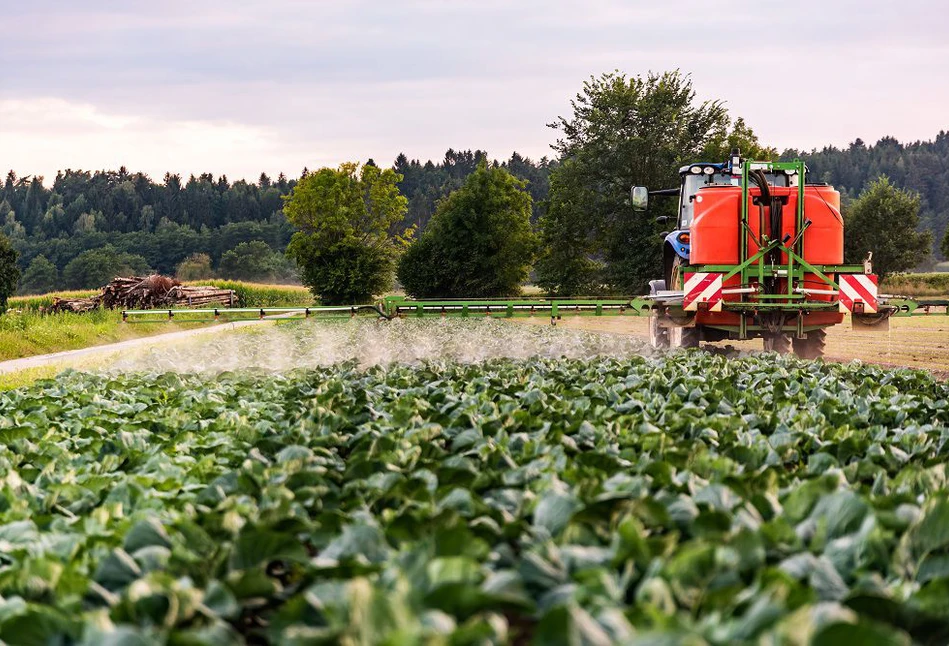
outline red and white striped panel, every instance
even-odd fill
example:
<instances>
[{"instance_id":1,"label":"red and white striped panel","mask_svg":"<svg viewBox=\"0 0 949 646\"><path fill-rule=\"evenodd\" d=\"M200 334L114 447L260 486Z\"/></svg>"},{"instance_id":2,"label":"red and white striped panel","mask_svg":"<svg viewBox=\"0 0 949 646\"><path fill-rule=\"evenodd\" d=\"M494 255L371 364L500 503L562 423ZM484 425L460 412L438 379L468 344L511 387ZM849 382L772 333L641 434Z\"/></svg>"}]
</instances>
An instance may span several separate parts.
<instances>
[{"instance_id":1,"label":"red and white striped panel","mask_svg":"<svg viewBox=\"0 0 949 646\"><path fill-rule=\"evenodd\" d=\"M683 309L687 311L697 311L700 303L708 303L707 311L722 311L723 290L723 273L697 273L687 274L684 286Z\"/></svg>"},{"instance_id":2,"label":"red and white striped panel","mask_svg":"<svg viewBox=\"0 0 949 646\"><path fill-rule=\"evenodd\" d=\"M864 274L842 274L838 276L839 289L839 308L841 312L851 312L855 309L855 303L863 303L863 312L875 314L878 310L878 279L876 275Z\"/></svg>"}]
</instances>

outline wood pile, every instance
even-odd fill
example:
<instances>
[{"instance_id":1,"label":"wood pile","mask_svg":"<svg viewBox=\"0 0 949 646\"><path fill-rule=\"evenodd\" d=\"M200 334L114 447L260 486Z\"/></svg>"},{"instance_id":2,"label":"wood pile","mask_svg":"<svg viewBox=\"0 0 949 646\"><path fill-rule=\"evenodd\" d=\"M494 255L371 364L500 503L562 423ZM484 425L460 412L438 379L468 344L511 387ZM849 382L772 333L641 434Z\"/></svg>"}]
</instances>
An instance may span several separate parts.
<instances>
[{"instance_id":1,"label":"wood pile","mask_svg":"<svg viewBox=\"0 0 949 646\"><path fill-rule=\"evenodd\" d=\"M166 304L169 292L173 288L180 285L179 281L156 274L144 277L118 277L113 280L101 290L100 298L103 306L109 309L123 308L128 309L147 309Z\"/></svg>"},{"instance_id":2,"label":"wood pile","mask_svg":"<svg viewBox=\"0 0 949 646\"><path fill-rule=\"evenodd\" d=\"M185 286L171 278L155 274L149 276L117 277L102 289L98 295L83 299L55 299L48 311L55 312L88 312L101 306L110 309L144 309L190 307L195 306L232 307L236 304L236 296L234 290L220 289L209 286Z\"/></svg>"},{"instance_id":3,"label":"wood pile","mask_svg":"<svg viewBox=\"0 0 949 646\"><path fill-rule=\"evenodd\" d=\"M46 311L52 313L62 312L85 313L96 309L99 305L97 296L91 298L71 299L55 298L50 306Z\"/></svg>"},{"instance_id":4,"label":"wood pile","mask_svg":"<svg viewBox=\"0 0 949 646\"><path fill-rule=\"evenodd\" d=\"M184 286L178 285L170 289L166 297L181 306L216 306L233 307L236 303L236 295L234 291L220 289L209 286Z\"/></svg>"}]
</instances>

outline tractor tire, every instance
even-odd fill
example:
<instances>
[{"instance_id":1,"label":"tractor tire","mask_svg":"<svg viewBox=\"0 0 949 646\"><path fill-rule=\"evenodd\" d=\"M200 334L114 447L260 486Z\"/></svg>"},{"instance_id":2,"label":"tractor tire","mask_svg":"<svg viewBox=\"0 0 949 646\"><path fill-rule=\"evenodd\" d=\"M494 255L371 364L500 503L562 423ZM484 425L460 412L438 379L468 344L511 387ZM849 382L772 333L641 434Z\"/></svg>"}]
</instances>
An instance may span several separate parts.
<instances>
[{"instance_id":1,"label":"tractor tire","mask_svg":"<svg viewBox=\"0 0 949 646\"><path fill-rule=\"evenodd\" d=\"M787 354L791 351L792 343L790 336L784 333L780 333L775 335L767 335L763 337L763 348L765 352L775 352L779 354Z\"/></svg>"},{"instance_id":2,"label":"tractor tire","mask_svg":"<svg viewBox=\"0 0 949 646\"><path fill-rule=\"evenodd\" d=\"M669 328L661 327L658 322L659 318L657 314L652 313L649 318L649 340L651 348L660 349L666 349L670 347L670 337Z\"/></svg>"},{"instance_id":3,"label":"tractor tire","mask_svg":"<svg viewBox=\"0 0 949 646\"><path fill-rule=\"evenodd\" d=\"M649 340L651 348L660 349L667 349L670 345L670 339L669 328L663 327L659 325L659 316L656 310L652 310L649 319ZM651 296L655 296L661 291L666 289L666 284L665 280L653 280L649 282Z\"/></svg>"},{"instance_id":4,"label":"tractor tire","mask_svg":"<svg viewBox=\"0 0 949 646\"><path fill-rule=\"evenodd\" d=\"M792 342L795 355L803 359L819 359L824 355L826 343L826 329L818 329L806 333L806 338L800 339L794 338Z\"/></svg>"},{"instance_id":5,"label":"tractor tire","mask_svg":"<svg viewBox=\"0 0 949 646\"><path fill-rule=\"evenodd\" d=\"M701 333L699 327L675 327L669 329L670 348L698 348L701 338Z\"/></svg>"},{"instance_id":6,"label":"tractor tire","mask_svg":"<svg viewBox=\"0 0 949 646\"><path fill-rule=\"evenodd\" d=\"M669 290L682 290L684 287L684 269L687 264L680 256L676 255L668 267L668 273L665 280L665 284Z\"/></svg>"}]
</instances>

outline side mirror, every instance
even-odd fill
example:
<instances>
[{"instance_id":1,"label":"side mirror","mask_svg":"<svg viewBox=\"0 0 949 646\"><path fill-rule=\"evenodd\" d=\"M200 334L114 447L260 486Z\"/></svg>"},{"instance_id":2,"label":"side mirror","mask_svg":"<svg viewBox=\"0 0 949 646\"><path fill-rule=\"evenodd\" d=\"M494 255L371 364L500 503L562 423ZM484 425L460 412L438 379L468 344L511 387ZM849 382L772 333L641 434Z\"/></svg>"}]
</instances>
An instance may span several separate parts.
<instances>
[{"instance_id":1,"label":"side mirror","mask_svg":"<svg viewBox=\"0 0 949 646\"><path fill-rule=\"evenodd\" d=\"M664 223L668 221L670 219L669 216L663 215L655 218L655 222L658 223Z\"/></svg>"},{"instance_id":2,"label":"side mirror","mask_svg":"<svg viewBox=\"0 0 949 646\"><path fill-rule=\"evenodd\" d=\"M648 206L648 191L646 187L642 186L632 186L630 193L632 206L635 212L643 212L647 210Z\"/></svg>"}]
</instances>

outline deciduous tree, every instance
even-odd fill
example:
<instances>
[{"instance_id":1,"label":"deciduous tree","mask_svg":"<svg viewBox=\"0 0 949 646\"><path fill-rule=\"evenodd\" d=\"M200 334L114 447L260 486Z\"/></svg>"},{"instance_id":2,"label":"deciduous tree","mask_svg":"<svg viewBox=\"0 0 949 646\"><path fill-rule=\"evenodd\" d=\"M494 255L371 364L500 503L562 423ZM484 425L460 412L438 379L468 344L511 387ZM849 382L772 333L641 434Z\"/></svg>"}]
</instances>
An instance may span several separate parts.
<instances>
[{"instance_id":1,"label":"deciduous tree","mask_svg":"<svg viewBox=\"0 0 949 646\"><path fill-rule=\"evenodd\" d=\"M912 269L929 258L932 246L932 234L928 231L919 231L920 195L914 192L894 186L886 176L881 176L870 184L844 211L845 251L848 262L862 262L871 251L874 270L881 279L893 273Z\"/></svg>"},{"instance_id":2,"label":"deciduous tree","mask_svg":"<svg viewBox=\"0 0 949 646\"><path fill-rule=\"evenodd\" d=\"M19 291L24 294L40 294L55 291L59 285L59 273L55 265L43 255L37 255L30 263L22 275L19 285Z\"/></svg>"},{"instance_id":3,"label":"deciduous tree","mask_svg":"<svg viewBox=\"0 0 949 646\"><path fill-rule=\"evenodd\" d=\"M381 169L377 166L346 163L336 169L324 168L303 176L285 201L284 214L296 228L286 253L299 264L303 281L324 304L365 303L391 286L398 249L389 232L405 216L407 200L400 194L397 185L402 177L391 169Z\"/></svg>"},{"instance_id":4,"label":"deciduous tree","mask_svg":"<svg viewBox=\"0 0 949 646\"><path fill-rule=\"evenodd\" d=\"M178 280L185 281L209 278L213 276L213 271L211 265L211 259L209 255L204 253L195 253L190 255L178 264L175 271L175 276Z\"/></svg>"},{"instance_id":5,"label":"deciduous tree","mask_svg":"<svg viewBox=\"0 0 949 646\"><path fill-rule=\"evenodd\" d=\"M742 120L732 125L724 106L718 101L698 101L690 77L676 71L633 78L616 71L591 78L572 102L572 114L549 125L561 133L553 148L561 155L562 164L553 171L547 213L540 219L544 249L538 265L538 281L552 292L563 293L598 287L626 293L638 293L645 289L648 280L661 274L661 249L658 227L653 220L662 207L657 204L649 214L633 212L629 203L629 190L632 185L644 185L652 189L677 187L680 164L708 158L712 161L722 160L733 142L752 149L757 140ZM572 279L574 268L580 269L582 279Z\"/></svg>"},{"instance_id":6,"label":"deciduous tree","mask_svg":"<svg viewBox=\"0 0 949 646\"><path fill-rule=\"evenodd\" d=\"M63 271L63 281L68 289L99 288L118 276L141 275L150 271L146 261L143 257L135 254L118 252L113 246L107 245L100 248L86 251L78 255L66 265Z\"/></svg>"},{"instance_id":7,"label":"deciduous tree","mask_svg":"<svg viewBox=\"0 0 949 646\"><path fill-rule=\"evenodd\" d=\"M11 246L10 241L5 235L0 235L0 311L6 310L8 298L15 293L20 277L20 271L17 265L18 252Z\"/></svg>"},{"instance_id":8,"label":"deciduous tree","mask_svg":"<svg viewBox=\"0 0 949 646\"><path fill-rule=\"evenodd\" d=\"M530 223L532 199L525 189L525 184L500 167L489 167L482 161L460 189L450 194L439 206L429 225L421 235L407 250L399 263L398 277L407 292L417 297L491 297L517 294L523 281L527 278L536 249L536 238Z\"/></svg>"}]
</instances>

